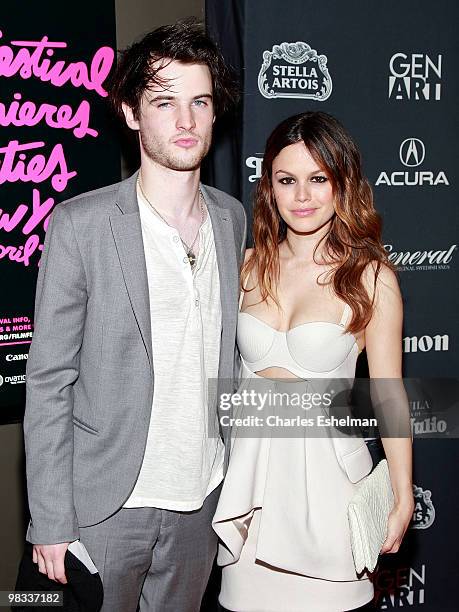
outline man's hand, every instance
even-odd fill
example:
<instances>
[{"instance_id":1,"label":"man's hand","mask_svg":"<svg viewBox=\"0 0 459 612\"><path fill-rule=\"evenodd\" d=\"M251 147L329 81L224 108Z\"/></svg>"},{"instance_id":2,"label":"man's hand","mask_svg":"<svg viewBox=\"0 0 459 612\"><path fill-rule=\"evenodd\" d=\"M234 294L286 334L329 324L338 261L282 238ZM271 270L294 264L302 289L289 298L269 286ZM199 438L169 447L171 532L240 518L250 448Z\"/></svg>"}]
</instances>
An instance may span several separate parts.
<instances>
[{"instance_id":1,"label":"man's hand","mask_svg":"<svg viewBox=\"0 0 459 612\"><path fill-rule=\"evenodd\" d=\"M38 568L40 572L47 575L50 579L63 584L67 584L67 581L65 573L64 560L65 554L70 543L66 542L62 543L47 545L33 545L33 562L38 564Z\"/></svg>"}]
</instances>

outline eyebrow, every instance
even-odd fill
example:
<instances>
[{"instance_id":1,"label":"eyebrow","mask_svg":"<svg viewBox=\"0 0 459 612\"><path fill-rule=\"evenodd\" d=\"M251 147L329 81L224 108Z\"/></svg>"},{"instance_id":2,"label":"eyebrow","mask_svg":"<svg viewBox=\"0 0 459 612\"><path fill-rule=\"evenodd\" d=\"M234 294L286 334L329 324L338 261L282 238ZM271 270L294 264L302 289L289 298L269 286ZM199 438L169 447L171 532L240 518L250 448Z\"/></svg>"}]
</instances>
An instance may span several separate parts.
<instances>
[{"instance_id":1,"label":"eyebrow","mask_svg":"<svg viewBox=\"0 0 459 612\"><path fill-rule=\"evenodd\" d=\"M213 99L213 97L212 95L208 93L205 93L194 97L193 100L199 99L202 98L207 98L211 100Z\"/></svg>"},{"instance_id":2,"label":"eyebrow","mask_svg":"<svg viewBox=\"0 0 459 612\"><path fill-rule=\"evenodd\" d=\"M154 97L149 101L151 102L164 101L168 101L176 99L176 96L168 95L163 95L165 94L161 95L158 95ZM208 93L204 93L193 97L192 100L202 99L203 98L207 98L211 100L214 99L212 95Z\"/></svg>"},{"instance_id":3,"label":"eyebrow","mask_svg":"<svg viewBox=\"0 0 459 612\"><path fill-rule=\"evenodd\" d=\"M276 171L275 174L281 173L285 174L294 175L294 173L282 170L283 169L280 169ZM319 169L313 171L309 174L316 174L321 172L325 173L325 171L319 168Z\"/></svg>"}]
</instances>

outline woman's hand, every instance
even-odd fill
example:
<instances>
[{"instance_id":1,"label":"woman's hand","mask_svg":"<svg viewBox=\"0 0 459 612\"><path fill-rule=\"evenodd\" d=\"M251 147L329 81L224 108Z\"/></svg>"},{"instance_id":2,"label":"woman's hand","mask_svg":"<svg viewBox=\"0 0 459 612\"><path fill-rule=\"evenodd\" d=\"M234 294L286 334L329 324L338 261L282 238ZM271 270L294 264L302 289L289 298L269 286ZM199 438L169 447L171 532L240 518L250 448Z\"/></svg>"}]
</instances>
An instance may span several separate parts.
<instances>
[{"instance_id":1,"label":"woman's hand","mask_svg":"<svg viewBox=\"0 0 459 612\"><path fill-rule=\"evenodd\" d=\"M401 501L396 503L389 515L388 522L387 536L379 554L390 553L396 553L399 549L406 531L412 519L414 508L414 500L412 495Z\"/></svg>"},{"instance_id":2,"label":"woman's hand","mask_svg":"<svg viewBox=\"0 0 459 612\"><path fill-rule=\"evenodd\" d=\"M411 521L414 510L412 479L412 448L410 414L410 407L402 379L402 333L403 305L396 275L387 266L382 266L376 283L375 306L371 319L365 330L365 338L371 384L371 395L377 418L385 427L381 437L388 464L392 489L394 494L395 503L388 519L387 535L380 552L381 554L398 552L405 533ZM374 269L368 265L365 283L368 293L372 295L371 288L374 284Z\"/></svg>"}]
</instances>

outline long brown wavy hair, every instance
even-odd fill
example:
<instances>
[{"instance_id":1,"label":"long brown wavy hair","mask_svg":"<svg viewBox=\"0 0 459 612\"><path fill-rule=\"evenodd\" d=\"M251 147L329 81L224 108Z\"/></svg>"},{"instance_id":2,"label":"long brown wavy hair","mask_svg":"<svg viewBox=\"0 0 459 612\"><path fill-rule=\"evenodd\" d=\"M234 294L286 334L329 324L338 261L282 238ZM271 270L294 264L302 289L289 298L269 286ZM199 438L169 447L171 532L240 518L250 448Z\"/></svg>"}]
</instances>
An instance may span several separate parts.
<instances>
[{"instance_id":1,"label":"long brown wavy hair","mask_svg":"<svg viewBox=\"0 0 459 612\"><path fill-rule=\"evenodd\" d=\"M356 333L367 325L373 313L376 282L383 263L393 270L393 266L389 261L381 240L382 222L374 207L371 187L362 173L360 153L355 143L339 122L329 114L321 112L306 112L288 118L277 126L268 138L262 166L262 172L255 191L253 226L254 250L242 269L241 279L246 279L253 269L257 279L262 301L270 299L279 306L275 288L279 280L280 268L278 247L287 236L287 226L278 211L272 187L272 162L284 147L303 141L315 161L328 176L333 188L335 213L332 218L329 231L315 247L314 260L318 246L324 241L322 254L326 264L330 264L332 269L327 282L331 283L335 294L352 308L352 317L347 327L349 332ZM362 282L363 272L370 263L374 266L374 284L371 297Z\"/></svg>"}]
</instances>

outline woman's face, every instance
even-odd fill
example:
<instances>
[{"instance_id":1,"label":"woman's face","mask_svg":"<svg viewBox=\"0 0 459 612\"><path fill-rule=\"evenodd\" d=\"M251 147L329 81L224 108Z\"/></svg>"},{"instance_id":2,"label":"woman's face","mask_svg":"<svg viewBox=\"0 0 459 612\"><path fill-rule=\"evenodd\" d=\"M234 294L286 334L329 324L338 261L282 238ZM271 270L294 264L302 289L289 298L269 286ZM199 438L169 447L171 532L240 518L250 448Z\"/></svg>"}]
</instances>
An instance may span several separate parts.
<instances>
[{"instance_id":1,"label":"woman's face","mask_svg":"<svg viewBox=\"0 0 459 612\"><path fill-rule=\"evenodd\" d=\"M310 154L304 143L301 141L283 148L273 161L272 168L272 185L279 213L289 228L298 233L313 233L327 224L334 215L334 199L331 181L325 172L318 165Z\"/></svg>"}]
</instances>

